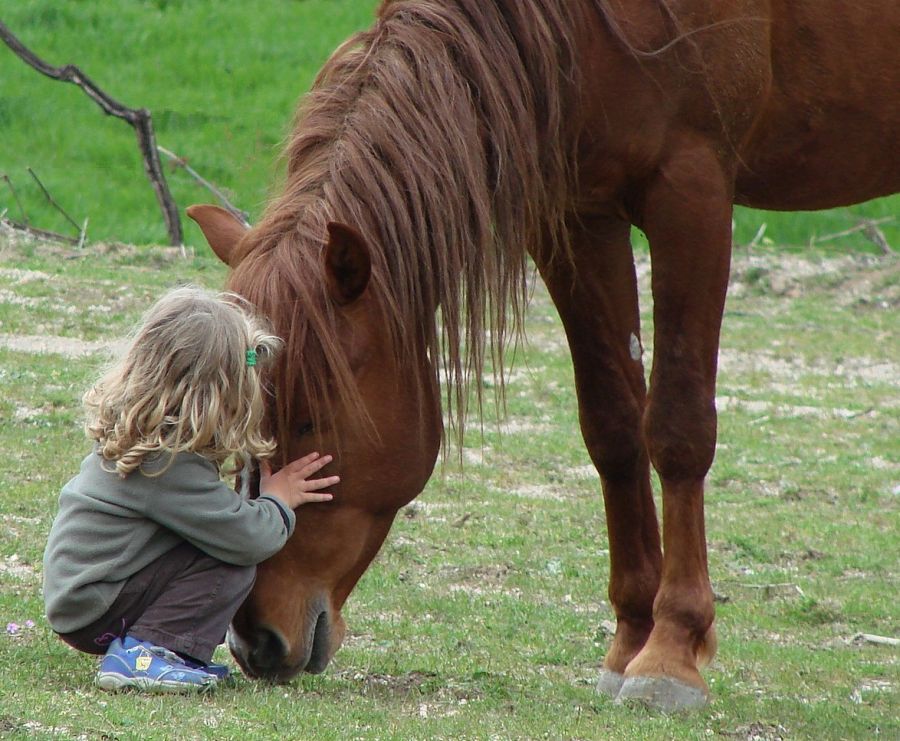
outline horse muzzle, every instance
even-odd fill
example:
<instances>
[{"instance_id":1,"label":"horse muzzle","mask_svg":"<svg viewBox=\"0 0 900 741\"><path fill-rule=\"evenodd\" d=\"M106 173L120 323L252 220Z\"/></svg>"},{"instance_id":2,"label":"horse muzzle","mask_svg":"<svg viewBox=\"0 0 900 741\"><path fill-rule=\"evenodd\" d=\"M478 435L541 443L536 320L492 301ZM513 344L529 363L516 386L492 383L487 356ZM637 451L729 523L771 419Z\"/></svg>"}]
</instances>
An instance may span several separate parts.
<instances>
[{"instance_id":1,"label":"horse muzzle","mask_svg":"<svg viewBox=\"0 0 900 741\"><path fill-rule=\"evenodd\" d=\"M250 677L285 683L303 671L314 674L323 672L342 642L345 631L345 624L339 612L331 610L326 599L315 600L307 609L293 641L282 628L270 623L232 625L227 636L228 647L243 671Z\"/></svg>"}]
</instances>

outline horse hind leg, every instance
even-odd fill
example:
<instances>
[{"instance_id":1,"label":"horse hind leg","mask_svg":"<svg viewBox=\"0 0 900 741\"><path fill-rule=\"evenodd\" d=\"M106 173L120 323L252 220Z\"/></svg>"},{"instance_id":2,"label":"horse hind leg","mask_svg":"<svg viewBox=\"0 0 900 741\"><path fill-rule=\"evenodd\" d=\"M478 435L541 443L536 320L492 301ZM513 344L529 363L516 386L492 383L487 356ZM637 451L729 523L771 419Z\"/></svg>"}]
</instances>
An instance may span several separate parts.
<instances>
[{"instance_id":1,"label":"horse hind leg","mask_svg":"<svg viewBox=\"0 0 900 741\"><path fill-rule=\"evenodd\" d=\"M650 485L648 456L640 432L646 392L641 354L637 286L629 236L630 224L606 218L580 221L581 227L573 236L574 264L558 259L549 264L538 257L538 265L562 319L573 358L581 429L588 451L600 475L605 504L610 550L609 598L617 619L617 629L605 660L598 687L604 693L616 696L623 682L625 669L645 644L653 628L652 608L659 582L662 562L657 518Z\"/></svg>"}]
</instances>

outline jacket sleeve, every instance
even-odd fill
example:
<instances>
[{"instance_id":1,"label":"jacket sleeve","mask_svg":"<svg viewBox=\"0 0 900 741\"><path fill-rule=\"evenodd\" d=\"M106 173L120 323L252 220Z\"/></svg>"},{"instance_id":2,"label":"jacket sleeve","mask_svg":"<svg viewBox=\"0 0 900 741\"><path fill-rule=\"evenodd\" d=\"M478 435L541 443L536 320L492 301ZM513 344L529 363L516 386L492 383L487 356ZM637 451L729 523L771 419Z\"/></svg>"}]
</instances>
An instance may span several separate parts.
<instances>
[{"instance_id":1,"label":"jacket sleeve","mask_svg":"<svg viewBox=\"0 0 900 741\"><path fill-rule=\"evenodd\" d=\"M294 512L268 497L247 501L220 479L215 465L195 454L179 454L170 468L146 487L144 515L171 530L209 555L225 562L241 566L254 565L270 557L280 550L292 533L296 522Z\"/></svg>"}]
</instances>

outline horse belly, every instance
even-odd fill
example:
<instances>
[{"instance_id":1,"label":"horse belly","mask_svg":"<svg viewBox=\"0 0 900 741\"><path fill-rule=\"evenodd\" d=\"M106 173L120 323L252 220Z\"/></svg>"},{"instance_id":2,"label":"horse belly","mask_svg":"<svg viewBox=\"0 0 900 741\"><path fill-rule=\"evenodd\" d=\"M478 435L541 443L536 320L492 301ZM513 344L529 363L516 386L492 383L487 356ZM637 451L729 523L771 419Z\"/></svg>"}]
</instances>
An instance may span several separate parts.
<instances>
[{"instance_id":1,"label":"horse belly","mask_svg":"<svg viewBox=\"0 0 900 741\"><path fill-rule=\"evenodd\" d=\"M838 0L784 1L772 5L771 60L771 84L768 99L743 149L736 180L736 201L745 205L771 209L800 210L825 208L857 202L900 191L900 4L862 0L850 4Z\"/></svg>"},{"instance_id":2,"label":"horse belly","mask_svg":"<svg viewBox=\"0 0 900 741\"><path fill-rule=\"evenodd\" d=\"M774 210L816 210L854 204L900 191L900 145L895 134L889 134L859 118L836 112L831 119L840 125L819 128L811 122L812 131L805 126L796 127L786 142L780 138L788 135L789 129L783 127L776 146L755 153L740 164L735 186L735 202L746 206Z\"/></svg>"}]
</instances>

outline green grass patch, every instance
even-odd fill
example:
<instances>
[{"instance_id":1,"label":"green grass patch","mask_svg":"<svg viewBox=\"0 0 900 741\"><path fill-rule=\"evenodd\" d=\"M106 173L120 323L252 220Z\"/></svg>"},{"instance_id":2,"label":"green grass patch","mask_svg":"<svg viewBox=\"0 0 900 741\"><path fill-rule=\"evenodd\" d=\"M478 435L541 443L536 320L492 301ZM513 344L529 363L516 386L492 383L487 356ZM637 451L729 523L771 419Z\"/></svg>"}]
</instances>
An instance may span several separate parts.
<instances>
[{"instance_id":1,"label":"green grass patch","mask_svg":"<svg viewBox=\"0 0 900 741\"><path fill-rule=\"evenodd\" d=\"M66 230L24 172L32 165L64 208L79 220L88 218L91 243L83 250L22 241L0 244L0 710L0 737L18 739L275 739L655 739L898 738L898 649L865 643L859 633L897 637L897 550L900 443L898 415L900 262L885 257L859 232L809 251L808 242L853 227L859 219L896 215L898 197L820 214L775 214L736 209L736 243L746 245L766 226L753 248L738 247L723 335L719 384L720 436L706 501L710 565L718 603L719 656L706 673L715 701L701 713L671 718L615 705L592 689L609 640L606 586L609 557L598 481L580 439L570 362L558 318L543 288L537 287L526 326L530 343L518 351L508 391L508 417L498 426L487 408L483 436L474 417L465 441L463 473L451 458L417 501L402 511L385 546L345 606L348 639L327 672L279 686L244 681L213 696L193 699L106 695L92 686L96 662L61 645L42 618L41 556L60 490L85 453L79 398L105 362L104 346L119 340L160 293L185 281L219 288L226 276L194 227L186 222L187 252L154 246L166 236L129 127L105 116L77 89L42 78L0 49L0 170L11 176L33 224ZM77 63L116 99L152 110L160 143L182 155L255 217L278 178L277 156L295 105L327 54L352 31L369 25L375 0L314 0L261 4L186 1L0 0L0 18L50 64ZM212 199L183 173L172 171L169 179L180 206ZM643 311L647 368L652 350L650 302ZM9 191L0 187L0 209L19 216ZM47 337L56 353L34 352L34 336ZM883 226L889 242L900 243L897 225Z\"/></svg>"},{"instance_id":2,"label":"green grass patch","mask_svg":"<svg viewBox=\"0 0 900 741\"><path fill-rule=\"evenodd\" d=\"M159 144L179 154L255 219L279 178L278 156L298 101L331 51L353 32L371 25L377 0L311 0L257 4L134 0L62 0L50 4L33 0L0 0L0 17L25 44L51 65L76 64L104 90L126 106L151 110ZM25 169L31 166L55 198L80 225L86 219L91 240L151 244L165 242L166 233L154 195L145 175L132 129L123 121L105 116L79 89L41 76L4 48L0 54L0 172L9 175L32 224L70 234L74 229L47 202ZM900 225L896 220L900 198L896 196L861 205L812 214L735 210L735 238L738 243L803 249L812 242L855 228L863 219L894 219L879 226L890 244L900 244ZM198 202L212 202L213 196L182 171L166 165L170 187L181 209ZM840 251L849 246L872 254L879 251L861 231L820 243L824 250ZM0 189L0 209L21 220L19 206L4 183ZM204 247L203 237L190 220L185 220L185 240L191 246Z\"/></svg>"},{"instance_id":3,"label":"green grass patch","mask_svg":"<svg viewBox=\"0 0 900 741\"><path fill-rule=\"evenodd\" d=\"M96 660L69 650L54 637L42 616L41 557L60 487L75 472L87 446L81 430L79 398L105 361L103 351L70 356L11 348L9 338L34 336L36 324L72 342L116 342L159 293L184 281L220 286L225 272L212 258L159 248L90 246L81 252L43 244L0 244L0 382L0 628L15 622L20 630L0 635L0 735L11 738L114 738L517 739L886 738L899 734L897 648L867 644L859 634L896 635L898 484L900 449L897 407L898 347L884 338L896 332L897 258L737 255L723 338L719 391L720 437L706 502L711 575L718 598L719 655L706 673L715 700L706 710L691 716L666 717L615 705L592 688L607 647L612 611L605 597L609 558L598 482L579 437L571 367L558 318L544 290L538 285L528 316L529 343L517 351L508 391L508 417L498 424L486 411L483 438L474 418L464 443L464 472L450 459L419 499L402 511L387 542L344 608L350 633L327 672L275 686L245 680L210 697L188 699L106 695L92 686ZM650 302L644 308L645 338L651 337ZM766 280L746 280L761 269Z\"/></svg>"}]
</instances>

